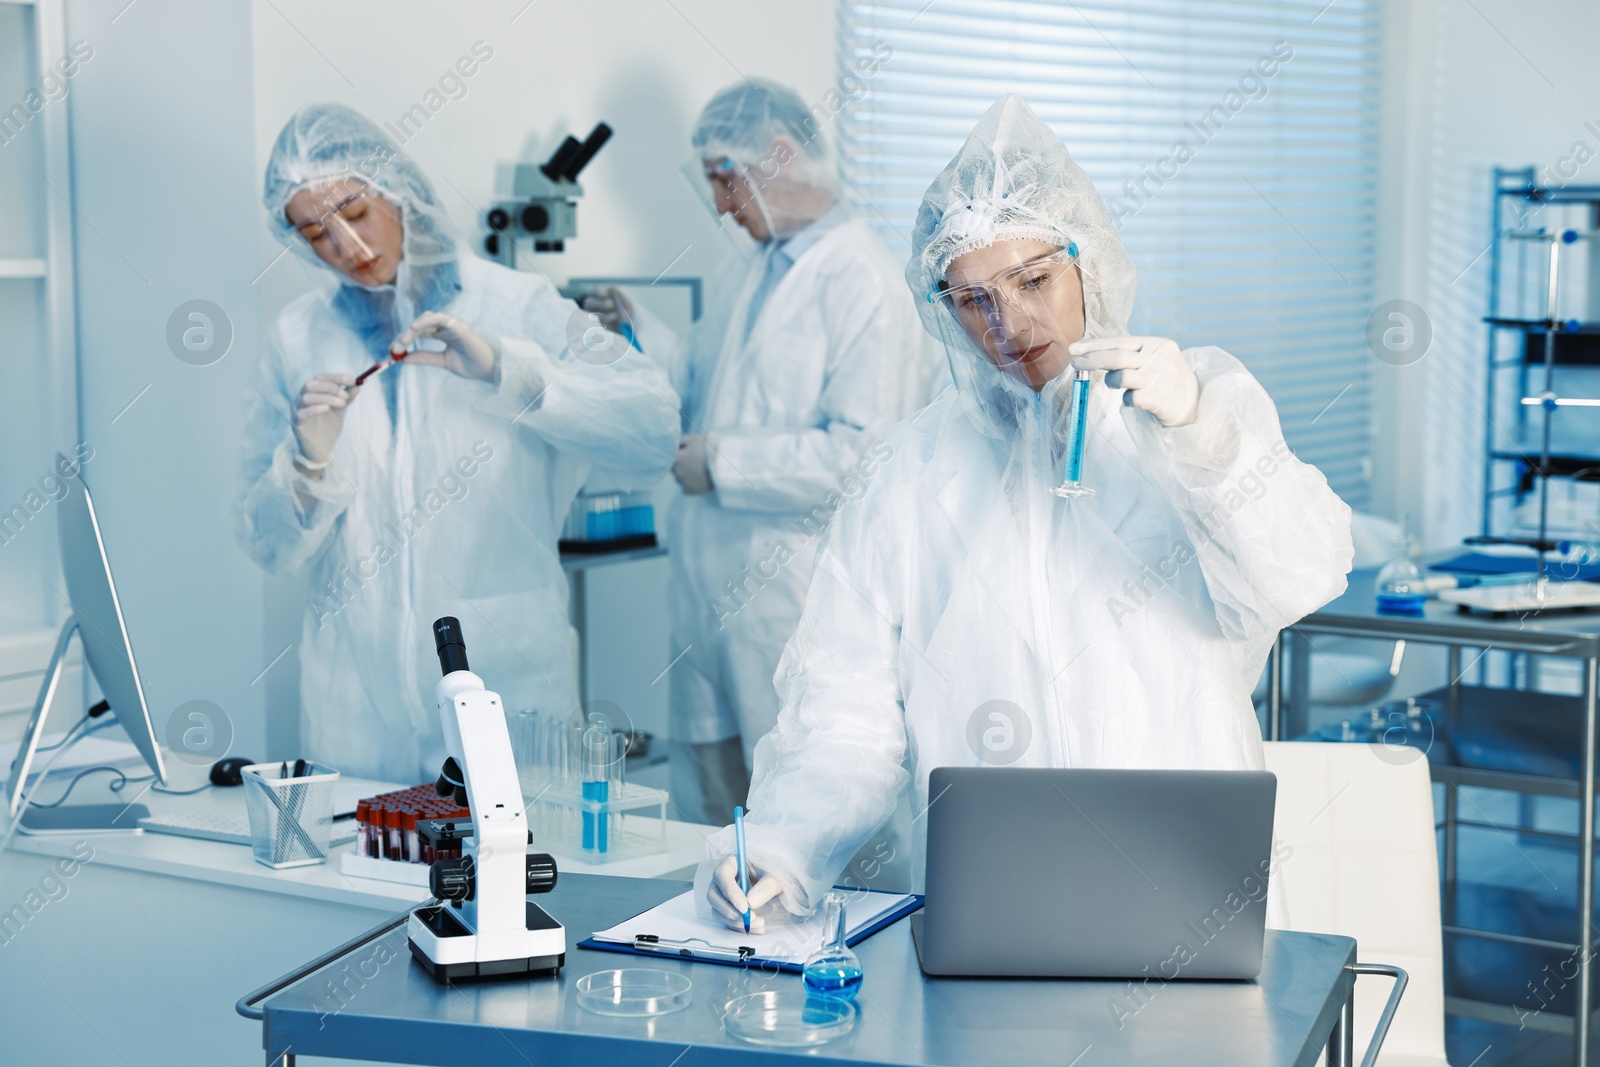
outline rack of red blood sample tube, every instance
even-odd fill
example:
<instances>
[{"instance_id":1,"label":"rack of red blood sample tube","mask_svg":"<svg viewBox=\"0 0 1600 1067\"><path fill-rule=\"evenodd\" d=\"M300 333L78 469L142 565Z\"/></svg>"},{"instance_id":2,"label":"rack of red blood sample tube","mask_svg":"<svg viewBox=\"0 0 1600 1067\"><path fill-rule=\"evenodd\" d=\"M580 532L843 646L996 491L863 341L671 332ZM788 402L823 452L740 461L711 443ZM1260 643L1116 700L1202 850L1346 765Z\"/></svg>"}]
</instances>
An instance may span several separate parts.
<instances>
[{"instance_id":1,"label":"rack of red blood sample tube","mask_svg":"<svg viewBox=\"0 0 1600 1067\"><path fill-rule=\"evenodd\" d=\"M357 806L358 854L372 858L430 864L436 860L460 857L460 849L440 849L420 843L417 823L438 819L467 819L471 812L448 798L439 796L433 784L428 783L362 800Z\"/></svg>"}]
</instances>

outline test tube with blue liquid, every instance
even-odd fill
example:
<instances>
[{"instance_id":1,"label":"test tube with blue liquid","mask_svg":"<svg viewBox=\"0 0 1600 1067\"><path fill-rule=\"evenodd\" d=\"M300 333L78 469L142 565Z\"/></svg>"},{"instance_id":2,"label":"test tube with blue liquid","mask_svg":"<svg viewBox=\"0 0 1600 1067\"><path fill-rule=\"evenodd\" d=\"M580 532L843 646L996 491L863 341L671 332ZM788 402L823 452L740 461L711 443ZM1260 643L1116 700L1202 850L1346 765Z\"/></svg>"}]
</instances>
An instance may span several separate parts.
<instances>
[{"instance_id":1,"label":"test tube with blue liquid","mask_svg":"<svg viewBox=\"0 0 1600 1067\"><path fill-rule=\"evenodd\" d=\"M611 778L620 765L621 754L616 752L618 737L601 716L595 715L580 737L581 769L581 795L583 800L606 804L611 798ZM609 849L609 812L589 810L586 806L582 814L581 844L584 850L604 853Z\"/></svg>"},{"instance_id":2,"label":"test tube with blue liquid","mask_svg":"<svg viewBox=\"0 0 1600 1067\"><path fill-rule=\"evenodd\" d=\"M821 946L806 959L801 975L808 994L853 1000L862 985L864 974L859 959L847 945L846 897L838 891L829 891L823 901L823 940Z\"/></svg>"},{"instance_id":3,"label":"test tube with blue liquid","mask_svg":"<svg viewBox=\"0 0 1600 1067\"><path fill-rule=\"evenodd\" d=\"M1070 387L1067 435L1065 454L1065 481L1051 490L1056 495L1066 498L1085 498L1095 496L1095 490L1082 482L1091 381L1090 371L1075 371Z\"/></svg>"}]
</instances>

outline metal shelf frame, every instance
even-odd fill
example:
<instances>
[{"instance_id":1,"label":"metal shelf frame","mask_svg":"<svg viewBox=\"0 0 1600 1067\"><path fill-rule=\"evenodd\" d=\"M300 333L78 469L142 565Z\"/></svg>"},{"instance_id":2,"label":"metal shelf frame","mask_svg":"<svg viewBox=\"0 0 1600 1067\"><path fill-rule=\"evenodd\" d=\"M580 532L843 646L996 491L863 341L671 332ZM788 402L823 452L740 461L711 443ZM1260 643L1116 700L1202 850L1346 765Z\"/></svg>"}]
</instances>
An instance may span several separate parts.
<instances>
[{"instance_id":1,"label":"metal shelf frame","mask_svg":"<svg viewBox=\"0 0 1600 1067\"><path fill-rule=\"evenodd\" d=\"M1497 505L1510 498L1506 526L1513 524L1516 507L1533 491L1540 493L1540 538L1544 538L1548 512L1548 478L1570 476L1592 468L1600 480L1600 445L1593 454L1551 450L1552 421L1557 410L1597 398L1556 396L1555 367L1597 365L1593 355L1562 358L1559 351L1566 337L1591 349L1600 324L1562 316L1558 301L1563 256L1582 242L1600 239L1600 185L1540 186L1535 167L1495 168L1493 172L1489 293L1486 323L1486 405L1490 420L1485 433L1481 535L1511 534L1510 528L1499 529ZM1511 277L1518 265L1507 252L1511 243L1549 246L1533 259L1544 261L1542 317L1511 314L1501 305L1507 282L1522 281L1525 292L1532 279ZM1589 214L1582 227L1533 226L1529 208L1588 206ZM1493 424L1505 402L1503 372L1515 368L1514 429L1506 435ZM1502 355L1501 348L1508 339L1519 347L1513 358ZM1537 411L1540 422L1530 434L1530 415ZM1520 446L1537 438L1541 443L1530 452ZM1504 443L1508 435L1519 446L1508 450Z\"/></svg>"},{"instance_id":2,"label":"metal shelf frame","mask_svg":"<svg viewBox=\"0 0 1600 1067\"><path fill-rule=\"evenodd\" d=\"M1440 700L1446 713L1443 737L1459 737L1457 727L1464 709L1492 706L1504 699L1513 710L1502 718L1525 720L1530 727L1555 724L1573 736L1575 766L1536 765L1527 772L1463 765L1459 749L1430 760L1431 778L1443 786L1441 862L1442 926L1448 940L1473 939L1550 952L1571 953L1578 966L1570 984L1574 1006L1592 1006L1600 989L1600 944L1592 918L1595 908L1596 770L1600 744L1600 618L1591 613L1559 613L1503 618L1463 613L1431 600L1420 616L1386 615L1376 610L1374 569L1354 572L1343 595L1279 634L1268 666L1267 737L1273 741L1307 732L1311 638L1322 634L1443 646L1445 653L1445 684L1430 695ZM1463 818L1461 790L1465 786L1574 799L1579 809L1574 845L1579 872L1569 940L1544 930L1520 932L1472 927L1458 921L1457 900L1461 886L1457 832L1463 827L1476 828L1482 820ZM1595 1032L1595 1010L1521 1012L1514 1004L1446 994L1448 1014L1572 1035L1574 1067L1591 1067L1590 1038ZM1466 672L1476 666L1484 676L1490 652L1579 661L1580 691L1576 696L1489 686L1486 675L1475 685L1464 681ZM1564 834L1540 835L1562 840Z\"/></svg>"}]
</instances>

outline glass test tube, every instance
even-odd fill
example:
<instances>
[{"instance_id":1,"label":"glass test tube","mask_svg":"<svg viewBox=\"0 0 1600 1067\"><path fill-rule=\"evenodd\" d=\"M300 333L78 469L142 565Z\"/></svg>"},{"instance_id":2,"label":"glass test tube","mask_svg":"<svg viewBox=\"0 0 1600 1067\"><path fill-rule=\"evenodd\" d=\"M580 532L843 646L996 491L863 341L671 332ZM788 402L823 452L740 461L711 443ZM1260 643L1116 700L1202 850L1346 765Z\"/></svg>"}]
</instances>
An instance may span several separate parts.
<instances>
[{"instance_id":1,"label":"glass test tube","mask_svg":"<svg viewBox=\"0 0 1600 1067\"><path fill-rule=\"evenodd\" d=\"M1066 473L1064 483L1051 489L1054 494L1066 498L1084 498L1094 496L1095 490L1082 482L1084 452L1087 434L1087 423L1091 374L1087 371L1075 371L1071 389L1065 457Z\"/></svg>"},{"instance_id":2,"label":"glass test tube","mask_svg":"<svg viewBox=\"0 0 1600 1067\"><path fill-rule=\"evenodd\" d=\"M607 802L610 798L609 767L612 737L611 732L598 718L583 731L581 741L583 762L582 771L582 798L587 801ZM608 818L606 813L585 810L582 819L582 848L605 853L608 849Z\"/></svg>"}]
</instances>

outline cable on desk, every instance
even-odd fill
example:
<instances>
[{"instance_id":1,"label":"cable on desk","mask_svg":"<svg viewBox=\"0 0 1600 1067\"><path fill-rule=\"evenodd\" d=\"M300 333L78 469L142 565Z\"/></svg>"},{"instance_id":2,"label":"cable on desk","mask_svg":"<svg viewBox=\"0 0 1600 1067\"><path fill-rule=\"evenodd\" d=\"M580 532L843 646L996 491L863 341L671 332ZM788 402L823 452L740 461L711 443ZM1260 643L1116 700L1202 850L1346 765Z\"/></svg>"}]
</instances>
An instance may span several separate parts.
<instances>
[{"instance_id":1,"label":"cable on desk","mask_svg":"<svg viewBox=\"0 0 1600 1067\"><path fill-rule=\"evenodd\" d=\"M120 768L107 765L102 765L83 769L71 779L63 793L55 801L47 803L36 801L30 801L30 806L37 809L51 809L59 807L66 801L78 782L88 775L99 772L108 772L116 775L118 779L108 786L114 792L120 792L127 784L148 781L154 778L153 774L130 779Z\"/></svg>"},{"instance_id":2,"label":"cable on desk","mask_svg":"<svg viewBox=\"0 0 1600 1067\"><path fill-rule=\"evenodd\" d=\"M200 786L186 790L176 790L164 788L160 786L153 786L150 791L167 795L182 796L193 795L216 787L208 782ZM148 780L148 777L132 780L137 781Z\"/></svg>"},{"instance_id":3,"label":"cable on desk","mask_svg":"<svg viewBox=\"0 0 1600 1067\"><path fill-rule=\"evenodd\" d=\"M21 802L4 835L0 839L0 853L4 852L9 846L28 808L33 803L33 795L49 774L54 764L70 747L84 736L106 724L84 728L93 716L92 712L87 714L74 725L59 744L44 766L38 773L33 785L25 788Z\"/></svg>"}]
</instances>

